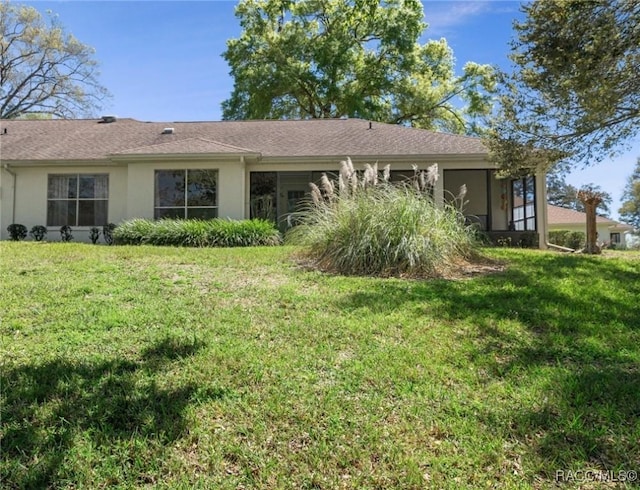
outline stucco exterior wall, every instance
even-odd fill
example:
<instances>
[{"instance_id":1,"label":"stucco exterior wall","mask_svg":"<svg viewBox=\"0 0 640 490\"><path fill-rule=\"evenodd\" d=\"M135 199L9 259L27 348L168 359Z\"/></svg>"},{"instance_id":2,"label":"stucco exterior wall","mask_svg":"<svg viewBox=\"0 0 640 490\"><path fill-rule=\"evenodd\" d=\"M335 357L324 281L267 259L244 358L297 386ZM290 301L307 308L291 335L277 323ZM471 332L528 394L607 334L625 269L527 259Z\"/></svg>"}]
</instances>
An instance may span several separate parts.
<instances>
[{"instance_id":1,"label":"stucco exterior wall","mask_svg":"<svg viewBox=\"0 0 640 490\"><path fill-rule=\"evenodd\" d=\"M4 239L8 238L7 226L12 223L24 224L29 230L36 225L46 225L47 217L47 187L49 174L109 174L109 184L108 221L116 224L126 218L126 200L122 197L126 196L127 180L127 167L86 165L88 166L55 166L11 167L11 171L15 176L15 201L13 194L13 176L3 170L1 187L2 191L1 228L0 238ZM91 227L72 227L75 241L89 241L89 231ZM59 227L48 227L47 241L56 241L60 240Z\"/></svg>"},{"instance_id":2,"label":"stucco exterior wall","mask_svg":"<svg viewBox=\"0 0 640 490\"><path fill-rule=\"evenodd\" d=\"M129 165L128 172L128 180L126 192L127 199L127 206L126 215L130 218L136 217L140 218L153 219L154 215L154 188L155 170L209 169L218 171L218 214L219 218L241 219L245 218L245 164L239 159L183 161L134 162Z\"/></svg>"}]
</instances>

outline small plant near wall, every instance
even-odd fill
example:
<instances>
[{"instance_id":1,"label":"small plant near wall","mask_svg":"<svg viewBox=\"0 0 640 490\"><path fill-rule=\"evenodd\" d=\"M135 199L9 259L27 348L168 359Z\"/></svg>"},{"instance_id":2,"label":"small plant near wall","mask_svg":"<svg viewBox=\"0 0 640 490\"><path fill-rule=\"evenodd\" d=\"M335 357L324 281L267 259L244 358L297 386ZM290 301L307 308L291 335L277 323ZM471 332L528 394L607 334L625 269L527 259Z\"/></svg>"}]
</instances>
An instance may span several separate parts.
<instances>
[{"instance_id":1,"label":"small plant near wall","mask_svg":"<svg viewBox=\"0 0 640 490\"><path fill-rule=\"evenodd\" d=\"M7 228L11 240L16 241L24 240L27 236L27 229L25 225L19 224L10 224Z\"/></svg>"},{"instance_id":2,"label":"small plant near wall","mask_svg":"<svg viewBox=\"0 0 640 490\"><path fill-rule=\"evenodd\" d=\"M45 226L41 225L35 225L37 226L33 226L29 233L34 240L38 242L42 241L46 236L47 234L47 229Z\"/></svg>"},{"instance_id":3,"label":"small plant near wall","mask_svg":"<svg viewBox=\"0 0 640 490\"><path fill-rule=\"evenodd\" d=\"M96 244L100 236L100 232L99 228L93 226L90 230L89 235L90 241L91 239L92 244Z\"/></svg>"},{"instance_id":4,"label":"small plant near wall","mask_svg":"<svg viewBox=\"0 0 640 490\"><path fill-rule=\"evenodd\" d=\"M501 247L511 247L511 241L512 243L511 237L504 237L500 236L496 241L497 245Z\"/></svg>"},{"instance_id":5,"label":"small plant near wall","mask_svg":"<svg viewBox=\"0 0 640 490\"><path fill-rule=\"evenodd\" d=\"M116 224L110 223L106 225L103 228L102 232L104 240L107 245L113 245L114 241L113 233L116 228Z\"/></svg>"},{"instance_id":6,"label":"small plant near wall","mask_svg":"<svg viewBox=\"0 0 640 490\"><path fill-rule=\"evenodd\" d=\"M69 225L65 225L60 228L61 240L63 242L69 242L73 239L72 230L70 226Z\"/></svg>"}]
</instances>

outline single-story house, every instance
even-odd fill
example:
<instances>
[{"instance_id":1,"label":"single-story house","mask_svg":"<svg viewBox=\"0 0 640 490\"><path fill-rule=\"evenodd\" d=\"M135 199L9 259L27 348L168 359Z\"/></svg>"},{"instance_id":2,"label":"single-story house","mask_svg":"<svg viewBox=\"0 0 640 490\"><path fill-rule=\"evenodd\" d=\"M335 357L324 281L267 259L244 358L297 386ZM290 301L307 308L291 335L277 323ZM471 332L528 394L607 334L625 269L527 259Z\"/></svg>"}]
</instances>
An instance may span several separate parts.
<instances>
[{"instance_id":1,"label":"single-story house","mask_svg":"<svg viewBox=\"0 0 640 490\"><path fill-rule=\"evenodd\" d=\"M120 222L136 217L153 219L166 217L197 218L223 217L234 219L268 217L284 227L290 214L310 190L309 183L318 180L323 172L337 174L341 161L350 156L357 170L366 163L391 164L393 180L413 176L412 163L424 170L437 162L439 178L434 190L434 199L439 203L458 193L461 184L467 185L465 215L488 233L512 234L535 233L544 248L546 229L545 173L517 179L498 179L494 166L487 161L487 152L480 139L356 119L278 120L158 123L106 116L93 120L0 120L0 237L6 240L8 224L44 225L49 229L48 240L55 240L62 225L71 225L75 240L86 241L91 227Z\"/></svg>"},{"instance_id":2,"label":"single-story house","mask_svg":"<svg viewBox=\"0 0 640 490\"><path fill-rule=\"evenodd\" d=\"M549 231L556 230L561 230L578 231L586 233L586 213L577 211L570 209L552 205L548 205L547 210ZM632 226L618 222L602 216L596 216L596 225L598 240L598 244L606 246L613 244L617 246L627 246L627 234L633 230Z\"/></svg>"}]
</instances>

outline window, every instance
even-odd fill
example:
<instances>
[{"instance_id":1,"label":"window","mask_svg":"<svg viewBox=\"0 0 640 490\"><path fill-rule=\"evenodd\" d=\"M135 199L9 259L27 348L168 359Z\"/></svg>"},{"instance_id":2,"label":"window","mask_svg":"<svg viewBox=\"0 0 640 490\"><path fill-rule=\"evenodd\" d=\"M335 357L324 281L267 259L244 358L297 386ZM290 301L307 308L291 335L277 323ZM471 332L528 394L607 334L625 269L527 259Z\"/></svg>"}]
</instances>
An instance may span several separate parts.
<instances>
[{"instance_id":1,"label":"window","mask_svg":"<svg viewBox=\"0 0 640 490\"><path fill-rule=\"evenodd\" d=\"M511 181L512 207L512 220L510 228L517 231L532 231L536 230L535 208L536 207L535 196L535 180L533 176L529 176L524 178Z\"/></svg>"},{"instance_id":2,"label":"window","mask_svg":"<svg viewBox=\"0 0 640 490\"><path fill-rule=\"evenodd\" d=\"M610 233L610 243L613 244L620 244L621 242L621 237L619 232L613 232L615 233Z\"/></svg>"},{"instance_id":3,"label":"window","mask_svg":"<svg viewBox=\"0 0 640 490\"><path fill-rule=\"evenodd\" d=\"M218 212L217 193L217 186L218 174L217 170L155 170L155 192L154 215L155 219L166 218L212 219L217 217Z\"/></svg>"},{"instance_id":4,"label":"window","mask_svg":"<svg viewBox=\"0 0 640 490\"><path fill-rule=\"evenodd\" d=\"M105 226L108 222L108 192L109 176L105 174L49 174L48 179L47 208L47 226Z\"/></svg>"}]
</instances>

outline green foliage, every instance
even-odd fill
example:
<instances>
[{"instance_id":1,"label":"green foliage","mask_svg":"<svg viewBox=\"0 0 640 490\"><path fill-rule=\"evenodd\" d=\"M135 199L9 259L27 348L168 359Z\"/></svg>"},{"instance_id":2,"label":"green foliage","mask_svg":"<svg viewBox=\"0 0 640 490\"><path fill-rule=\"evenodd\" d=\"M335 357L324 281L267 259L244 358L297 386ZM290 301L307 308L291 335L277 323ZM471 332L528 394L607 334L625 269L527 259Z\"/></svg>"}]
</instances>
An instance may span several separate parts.
<instances>
[{"instance_id":1,"label":"green foliage","mask_svg":"<svg viewBox=\"0 0 640 490\"><path fill-rule=\"evenodd\" d=\"M7 228L9 235L11 240L16 241L24 240L27 236L27 227L21 224L10 224Z\"/></svg>"},{"instance_id":2,"label":"green foliage","mask_svg":"<svg viewBox=\"0 0 640 490\"><path fill-rule=\"evenodd\" d=\"M392 275L431 276L440 274L464 260L473 257L477 245L473 227L465 226L464 217L454 206L446 205L441 208L435 205L431 198L409 185L394 185L382 183L349 195L336 196L333 201L309 206L299 217L299 225L291 230L285 239L290 243L306 246L305 255L322 269L349 275Z\"/></svg>"},{"instance_id":3,"label":"green foliage","mask_svg":"<svg viewBox=\"0 0 640 490\"><path fill-rule=\"evenodd\" d=\"M93 59L94 49L83 44L71 35L66 33L54 15L50 13L49 20L44 20L36 8L0 1L0 65L1 69L0 84L0 119L11 119L20 117L45 118L52 116L59 118L68 118L94 115L100 107L100 102L109 95L107 90L98 83L97 62Z\"/></svg>"},{"instance_id":4,"label":"green foliage","mask_svg":"<svg viewBox=\"0 0 640 490\"><path fill-rule=\"evenodd\" d=\"M584 248L586 241L586 237L585 233L581 231L561 230L549 230L549 242L561 246L573 249L574 250L580 250Z\"/></svg>"},{"instance_id":5,"label":"green foliage","mask_svg":"<svg viewBox=\"0 0 640 490\"><path fill-rule=\"evenodd\" d=\"M115 229L116 229L116 225L113 223L108 223L107 225L103 226L102 232L104 241L108 245L112 245L114 242L113 234Z\"/></svg>"},{"instance_id":6,"label":"green foliage","mask_svg":"<svg viewBox=\"0 0 640 490\"><path fill-rule=\"evenodd\" d=\"M640 157L639 157L633 172L628 178L622 196L622 205L619 210L620 216L620 220L634 227L636 234L640 234Z\"/></svg>"},{"instance_id":7,"label":"green foliage","mask_svg":"<svg viewBox=\"0 0 640 490\"><path fill-rule=\"evenodd\" d=\"M69 225L63 225L60 229L61 241L64 242L69 242L73 240L72 229Z\"/></svg>"},{"instance_id":8,"label":"green foliage","mask_svg":"<svg viewBox=\"0 0 640 490\"><path fill-rule=\"evenodd\" d=\"M491 95L495 86L493 70L490 66L468 62L459 76L455 72L453 52L444 39L418 43L427 25L423 21L422 3L417 0L329 0L321 2L313 0L242 0L235 10L243 30L239 38L229 40L224 54L234 78L234 89L230 98L223 103L223 119L337 118L342 116L359 117L382 122L406 123L419 127L444 130L458 133L475 131L474 118L488 114L492 108ZM461 109L458 100L467 105Z\"/></svg>"},{"instance_id":9,"label":"green foliage","mask_svg":"<svg viewBox=\"0 0 640 490\"><path fill-rule=\"evenodd\" d=\"M47 229L45 226L41 225L37 225L32 227L30 231L30 235L34 238L35 241L41 241L46 237L47 233Z\"/></svg>"},{"instance_id":10,"label":"green foliage","mask_svg":"<svg viewBox=\"0 0 640 490\"><path fill-rule=\"evenodd\" d=\"M96 244L100 236L100 229L97 227L92 227L89 232L89 237L92 243Z\"/></svg>"},{"instance_id":11,"label":"green foliage","mask_svg":"<svg viewBox=\"0 0 640 490\"><path fill-rule=\"evenodd\" d=\"M585 212L585 207L581 200L577 198L579 189L565 181L563 173L553 171L547 175L547 202L552 205L570 209L580 212ZM608 193L602 190L600 186L593 184L586 184L585 186L600 194L602 200L598 205L598 215L608 217L611 210L610 207L613 201L612 196Z\"/></svg>"},{"instance_id":12,"label":"green foliage","mask_svg":"<svg viewBox=\"0 0 640 490\"><path fill-rule=\"evenodd\" d=\"M270 221L258 219L236 221L223 219L205 220L190 220L164 219L156 221L141 219L132 219L121 224L114 230L113 235L116 244L125 245L139 245L143 244L194 247L233 247L278 245L280 241L280 235L274 224Z\"/></svg>"},{"instance_id":13,"label":"green foliage","mask_svg":"<svg viewBox=\"0 0 640 490\"><path fill-rule=\"evenodd\" d=\"M493 158L508 174L539 164L547 167L564 158L572 163L593 164L621 150L640 130L640 30L640 2L634 1L599 0L595 1L569 0L529 2L522 7L526 17L524 21L515 25L518 38L512 43L512 59L516 65L513 74L501 76L501 111L493 122L488 144Z\"/></svg>"}]
</instances>

